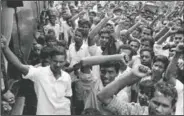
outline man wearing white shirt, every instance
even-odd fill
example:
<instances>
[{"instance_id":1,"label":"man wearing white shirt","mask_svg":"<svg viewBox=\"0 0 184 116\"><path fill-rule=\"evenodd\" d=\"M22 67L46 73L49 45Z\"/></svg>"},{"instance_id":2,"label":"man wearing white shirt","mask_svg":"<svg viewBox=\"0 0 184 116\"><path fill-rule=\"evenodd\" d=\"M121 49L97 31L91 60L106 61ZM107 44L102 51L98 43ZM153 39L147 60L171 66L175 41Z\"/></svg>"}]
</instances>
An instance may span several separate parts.
<instances>
[{"instance_id":1,"label":"man wearing white shirt","mask_svg":"<svg viewBox=\"0 0 184 116\"><path fill-rule=\"evenodd\" d=\"M37 106L37 115L69 115L71 114L70 107L70 97L72 96L71 81L69 74L62 70L66 62L66 53L64 48L58 46L54 48L50 55L51 63L50 61L50 66L36 68L32 66L22 64L15 55L11 51L6 43L6 38L3 37L1 43L2 41L3 46L2 47L4 54L9 62L11 63L19 70L23 73L25 79L29 79L34 82L35 86L35 90L38 101Z\"/></svg>"},{"instance_id":2,"label":"man wearing white shirt","mask_svg":"<svg viewBox=\"0 0 184 116\"><path fill-rule=\"evenodd\" d=\"M53 29L55 32L56 39L59 41L59 37L62 32L61 28L59 24L56 24L56 14L52 13L49 15L49 19L50 23L48 25L44 26L44 30L45 34L48 34L48 30L51 29Z\"/></svg>"}]
</instances>

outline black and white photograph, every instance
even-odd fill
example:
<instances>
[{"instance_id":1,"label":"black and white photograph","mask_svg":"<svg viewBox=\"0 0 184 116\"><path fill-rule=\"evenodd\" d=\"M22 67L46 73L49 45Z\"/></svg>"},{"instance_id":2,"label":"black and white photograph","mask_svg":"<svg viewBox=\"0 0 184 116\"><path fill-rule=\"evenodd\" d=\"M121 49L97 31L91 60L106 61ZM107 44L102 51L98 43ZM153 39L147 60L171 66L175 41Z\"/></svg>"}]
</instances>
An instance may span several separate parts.
<instances>
[{"instance_id":1,"label":"black and white photograph","mask_svg":"<svg viewBox=\"0 0 184 116\"><path fill-rule=\"evenodd\" d=\"M0 0L0 55L0 60L1 66L0 70L1 84L1 116L16 115L106 115L184 115L184 38L184 1L89 1L65 0L56 1L52 0L48 1Z\"/></svg>"}]
</instances>

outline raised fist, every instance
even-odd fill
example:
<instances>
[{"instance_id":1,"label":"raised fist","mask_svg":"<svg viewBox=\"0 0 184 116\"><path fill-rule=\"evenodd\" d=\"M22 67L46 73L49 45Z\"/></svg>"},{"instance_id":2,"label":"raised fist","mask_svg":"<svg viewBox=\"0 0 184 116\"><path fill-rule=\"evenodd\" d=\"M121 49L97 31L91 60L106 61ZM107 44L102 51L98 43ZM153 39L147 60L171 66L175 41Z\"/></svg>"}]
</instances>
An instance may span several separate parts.
<instances>
[{"instance_id":1,"label":"raised fist","mask_svg":"<svg viewBox=\"0 0 184 116\"><path fill-rule=\"evenodd\" d=\"M139 64L141 65L137 65L132 68L132 74L137 77L142 78L148 76L151 72L150 68L146 66Z\"/></svg>"}]
</instances>

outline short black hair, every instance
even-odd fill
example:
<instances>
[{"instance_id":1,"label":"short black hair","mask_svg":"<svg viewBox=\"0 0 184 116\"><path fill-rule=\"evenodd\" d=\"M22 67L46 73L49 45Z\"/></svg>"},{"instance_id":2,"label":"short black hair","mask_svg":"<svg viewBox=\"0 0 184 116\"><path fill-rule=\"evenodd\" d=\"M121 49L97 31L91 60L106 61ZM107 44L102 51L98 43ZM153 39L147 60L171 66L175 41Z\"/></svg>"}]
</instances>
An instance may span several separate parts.
<instances>
[{"instance_id":1,"label":"short black hair","mask_svg":"<svg viewBox=\"0 0 184 116\"><path fill-rule=\"evenodd\" d=\"M102 34L105 33L111 34L111 31L110 30L106 28L102 28L99 33L100 36Z\"/></svg>"},{"instance_id":2,"label":"short black hair","mask_svg":"<svg viewBox=\"0 0 184 116\"><path fill-rule=\"evenodd\" d=\"M131 40L127 43L130 44L132 42L137 42L139 47L140 47L140 43L139 40L135 39L129 39Z\"/></svg>"},{"instance_id":3,"label":"short black hair","mask_svg":"<svg viewBox=\"0 0 184 116\"><path fill-rule=\"evenodd\" d=\"M152 28L149 26L145 26L142 28L146 28L150 30L151 30L151 36L153 36L153 32L154 32ZM143 32L143 29L142 30Z\"/></svg>"},{"instance_id":4,"label":"short black hair","mask_svg":"<svg viewBox=\"0 0 184 116\"><path fill-rule=\"evenodd\" d=\"M136 55L136 51L133 49L132 48L129 44L124 44L120 46L118 50L118 52L119 54L121 49L126 49L131 51L130 57L131 59L133 55Z\"/></svg>"},{"instance_id":5,"label":"short black hair","mask_svg":"<svg viewBox=\"0 0 184 116\"><path fill-rule=\"evenodd\" d=\"M53 49L50 54L51 58L54 56L59 55L64 55L66 59L67 55L66 54L66 50L63 46L55 45L57 46L53 46Z\"/></svg>"},{"instance_id":6,"label":"short black hair","mask_svg":"<svg viewBox=\"0 0 184 116\"><path fill-rule=\"evenodd\" d=\"M81 27L83 27L84 24L87 24L89 28L91 28L91 24L89 20L84 19L80 19L78 22L78 26Z\"/></svg>"},{"instance_id":7,"label":"short black hair","mask_svg":"<svg viewBox=\"0 0 184 116\"><path fill-rule=\"evenodd\" d=\"M156 83L154 87L155 87L155 91L157 91L161 92L164 96L169 97L173 98L172 99L172 106L175 106L176 103L178 98L178 94L176 88L172 85L168 83L164 82L160 82Z\"/></svg>"},{"instance_id":8,"label":"short black hair","mask_svg":"<svg viewBox=\"0 0 184 116\"><path fill-rule=\"evenodd\" d=\"M152 50L155 42L153 39L143 38L141 39L141 43L147 41L150 43L150 46Z\"/></svg>"},{"instance_id":9,"label":"short black hair","mask_svg":"<svg viewBox=\"0 0 184 116\"><path fill-rule=\"evenodd\" d=\"M47 44L50 40L52 41L56 41L56 36L50 35L52 34L48 34L46 35L45 36L45 40Z\"/></svg>"},{"instance_id":10,"label":"short black hair","mask_svg":"<svg viewBox=\"0 0 184 116\"><path fill-rule=\"evenodd\" d=\"M153 58L153 63L157 62L158 61L162 62L163 64L164 62L165 67L164 68L166 69L169 63L169 60L166 56L162 55L158 55Z\"/></svg>"},{"instance_id":11,"label":"short black hair","mask_svg":"<svg viewBox=\"0 0 184 116\"><path fill-rule=\"evenodd\" d=\"M109 61L111 62L106 62L102 64L100 64L100 68L105 68L114 67L117 73L119 73L120 66L120 62L118 61Z\"/></svg>"},{"instance_id":12,"label":"short black hair","mask_svg":"<svg viewBox=\"0 0 184 116\"><path fill-rule=\"evenodd\" d=\"M147 97L149 97L149 99L153 98L155 89L154 86L155 83L151 80L145 80L141 82L140 81L139 88L140 90L144 90L144 88L146 88L150 89L151 95Z\"/></svg>"},{"instance_id":13,"label":"short black hair","mask_svg":"<svg viewBox=\"0 0 184 116\"><path fill-rule=\"evenodd\" d=\"M154 58L155 54L153 50L154 49L145 48L140 50L140 54L141 54L145 51L148 51L151 55L152 58Z\"/></svg>"},{"instance_id":14,"label":"short black hair","mask_svg":"<svg viewBox=\"0 0 184 116\"><path fill-rule=\"evenodd\" d=\"M53 50L53 47L47 46L46 46L41 49L40 58L43 59L49 58L52 50Z\"/></svg>"}]
</instances>

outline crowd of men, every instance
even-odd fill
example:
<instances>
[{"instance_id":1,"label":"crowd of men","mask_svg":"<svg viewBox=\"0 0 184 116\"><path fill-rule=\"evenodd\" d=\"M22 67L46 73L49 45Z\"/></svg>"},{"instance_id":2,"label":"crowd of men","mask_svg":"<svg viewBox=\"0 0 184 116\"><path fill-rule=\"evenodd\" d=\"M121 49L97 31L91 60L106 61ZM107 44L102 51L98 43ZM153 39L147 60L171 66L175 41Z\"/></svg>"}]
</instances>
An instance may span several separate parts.
<instances>
[{"instance_id":1,"label":"crowd of men","mask_svg":"<svg viewBox=\"0 0 184 116\"><path fill-rule=\"evenodd\" d=\"M23 88L30 94L25 94L26 98L25 114L34 115L112 115L183 115L183 104L184 90L183 86L184 80L184 22L183 18L184 14L184 1L175 2L175 6L172 8L168 4L157 5L156 2L138 2L135 4L130 4L130 2L120 1L115 2L107 1L83 1L79 2L75 1L49 1L49 8L41 12L36 32L34 34L35 40L29 57L28 64L23 64L10 49L4 36L1 37L1 47L4 55L9 63L15 66L22 74L23 79L32 81L27 81ZM8 90L2 93L2 108L6 111L10 111L12 106L15 102L15 97L12 91Z\"/></svg>"}]
</instances>

